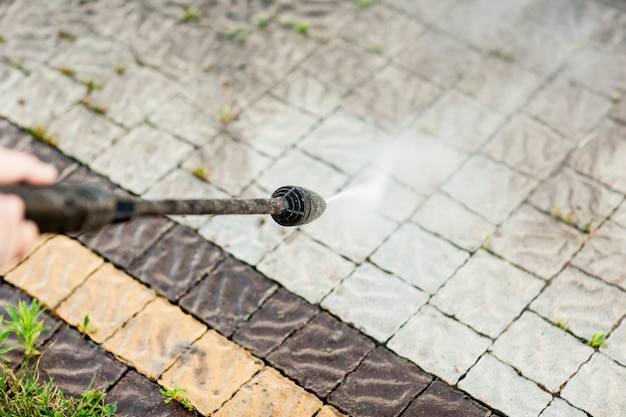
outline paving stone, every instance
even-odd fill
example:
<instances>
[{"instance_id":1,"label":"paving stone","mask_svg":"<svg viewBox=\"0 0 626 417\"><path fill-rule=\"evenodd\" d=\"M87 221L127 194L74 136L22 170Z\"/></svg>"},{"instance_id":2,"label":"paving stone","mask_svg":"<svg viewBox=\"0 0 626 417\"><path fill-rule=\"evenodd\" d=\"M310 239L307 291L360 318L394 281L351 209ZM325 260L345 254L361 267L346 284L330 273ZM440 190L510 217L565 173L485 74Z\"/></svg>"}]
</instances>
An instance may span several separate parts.
<instances>
[{"instance_id":1,"label":"paving stone","mask_svg":"<svg viewBox=\"0 0 626 417\"><path fill-rule=\"evenodd\" d=\"M84 96L86 91L85 87L73 81L54 70L43 68L39 68L27 77L16 80L6 92L0 96L0 115L23 127L30 128L40 127L47 129L52 120L66 112L77 101Z\"/></svg>"},{"instance_id":2,"label":"paving stone","mask_svg":"<svg viewBox=\"0 0 626 417\"><path fill-rule=\"evenodd\" d=\"M485 147L484 152L493 159L500 161L534 178L545 179L562 163L575 144L562 137L545 126L524 115L516 115L499 130Z\"/></svg>"},{"instance_id":3,"label":"paving stone","mask_svg":"<svg viewBox=\"0 0 626 417\"><path fill-rule=\"evenodd\" d=\"M343 173L323 162L318 159L314 158L298 149L292 149L285 153L256 179L256 183L262 187L272 192L287 183L304 187L314 191L324 197L332 196L346 182L348 177Z\"/></svg>"},{"instance_id":4,"label":"paving stone","mask_svg":"<svg viewBox=\"0 0 626 417\"><path fill-rule=\"evenodd\" d=\"M416 76L410 71L393 66L388 66L376 74L373 79L358 87L343 102L344 107L366 118L391 131L398 131L428 107L440 93L439 89Z\"/></svg>"},{"instance_id":5,"label":"paving stone","mask_svg":"<svg viewBox=\"0 0 626 417\"><path fill-rule=\"evenodd\" d=\"M423 308L402 327L389 341L388 347L399 355L409 359L427 372L435 373L447 382L454 384L476 361L487 349L492 343L490 339L479 335L466 326L446 316L428 304Z\"/></svg>"},{"instance_id":6,"label":"paving stone","mask_svg":"<svg viewBox=\"0 0 626 417\"><path fill-rule=\"evenodd\" d=\"M272 88L271 93L296 107L318 116L322 116L326 115L336 108L341 102L340 94L321 81L315 76L315 72L308 72L298 68L290 74L281 82Z\"/></svg>"},{"instance_id":7,"label":"paving stone","mask_svg":"<svg viewBox=\"0 0 626 417\"><path fill-rule=\"evenodd\" d=\"M497 227L470 211L454 200L442 193L436 193L431 196L417 211L411 219L425 229L453 242L454 244L471 252L478 250L483 244L486 238L494 232Z\"/></svg>"},{"instance_id":8,"label":"paving stone","mask_svg":"<svg viewBox=\"0 0 626 417\"><path fill-rule=\"evenodd\" d=\"M196 105L179 94L172 99L161 105L155 113L149 116L150 121L159 127L196 145L201 146L206 144L218 133L219 127L212 114Z\"/></svg>"},{"instance_id":9,"label":"paving stone","mask_svg":"<svg viewBox=\"0 0 626 417\"><path fill-rule=\"evenodd\" d=\"M473 152L480 148L502 122L503 118L496 113L484 107L470 98L451 90L435 103L417 122L417 126L425 133L468 152Z\"/></svg>"},{"instance_id":10,"label":"paving stone","mask_svg":"<svg viewBox=\"0 0 626 417\"><path fill-rule=\"evenodd\" d=\"M615 223L623 227L626 227L626 202L622 202L622 203L612 215L611 214L610 220Z\"/></svg>"},{"instance_id":11,"label":"paving stone","mask_svg":"<svg viewBox=\"0 0 626 417\"><path fill-rule=\"evenodd\" d=\"M268 254L256 267L260 272L312 303L316 304L354 270L354 264L327 248L300 233L296 233L278 246L275 251Z\"/></svg>"},{"instance_id":12,"label":"paving stone","mask_svg":"<svg viewBox=\"0 0 626 417\"><path fill-rule=\"evenodd\" d=\"M324 405L316 415L316 417L345 417L345 415L336 410L333 406Z\"/></svg>"},{"instance_id":13,"label":"paving stone","mask_svg":"<svg viewBox=\"0 0 626 417\"><path fill-rule=\"evenodd\" d=\"M339 317L345 322L352 324L377 340L383 342L393 335L428 299L428 295L407 284L394 276L383 272L370 264L366 263L358 267L352 275L347 278L323 300L322 306Z\"/></svg>"},{"instance_id":14,"label":"paving stone","mask_svg":"<svg viewBox=\"0 0 626 417\"><path fill-rule=\"evenodd\" d=\"M49 234L48 234L44 234L39 236L39 237L30 253L24 255L22 258L14 260L9 264L0 269L0 276L4 276L11 271L17 266L27 259L41 246L46 242L54 236Z\"/></svg>"},{"instance_id":15,"label":"paving stone","mask_svg":"<svg viewBox=\"0 0 626 417\"><path fill-rule=\"evenodd\" d=\"M555 278L536 300L531 304L530 308L552 322L564 322L573 334L590 341L593 334L600 331L606 334L618 323L623 314L623 306L626 301L626 295L618 289L593 278L574 268L567 268Z\"/></svg>"},{"instance_id":16,"label":"paving stone","mask_svg":"<svg viewBox=\"0 0 626 417\"><path fill-rule=\"evenodd\" d=\"M595 354L589 362L582 366L578 373L568 383L562 391L562 397L575 406L595 416L604 417L619 415L626 406L626 400L622 394L624 389L624 383L626 375L626 369L600 354ZM597 384L602 379L612 381L610 385Z\"/></svg>"},{"instance_id":17,"label":"paving stone","mask_svg":"<svg viewBox=\"0 0 626 417\"><path fill-rule=\"evenodd\" d=\"M426 135L413 126L401 134L392 142L385 145L377 155L374 163L384 171L392 175L402 183L408 185L417 192L424 195L430 195L455 172L468 157L465 153L451 146Z\"/></svg>"},{"instance_id":18,"label":"paving stone","mask_svg":"<svg viewBox=\"0 0 626 417\"><path fill-rule=\"evenodd\" d=\"M0 146L11 149L17 150L21 150L28 147L33 140L31 135L20 129L5 119L0 119Z\"/></svg>"},{"instance_id":19,"label":"paving stone","mask_svg":"<svg viewBox=\"0 0 626 417\"><path fill-rule=\"evenodd\" d=\"M480 332L494 338L498 336L520 313L537 294L542 290L544 282L502 260L480 250L440 289L430 302L444 313L451 315Z\"/></svg>"},{"instance_id":20,"label":"paving stone","mask_svg":"<svg viewBox=\"0 0 626 417\"><path fill-rule=\"evenodd\" d=\"M587 417L586 413L583 412L573 407L566 402L559 398L554 398L552 402L538 417Z\"/></svg>"},{"instance_id":21,"label":"paving stone","mask_svg":"<svg viewBox=\"0 0 626 417\"><path fill-rule=\"evenodd\" d=\"M198 25L214 27L222 32L234 28L253 29L256 24L257 19L263 16L271 16L277 12L277 5L272 3L244 2L235 2L228 4L217 2L199 2L195 1L191 4L201 13L201 18L193 24ZM180 19L180 10L176 17Z\"/></svg>"},{"instance_id":22,"label":"paving stone","mask_svg":"<svg viewBox=\"0 0 626 417\"><path fill-rule=\"evenodd\" d=\"M291 334L305 325L319 310L315 307L289 292L283 288L279 288L252 316L237 329L232 338L236 343L251 351L255 356L264 357L271 351L282 343Z\"/></svg>"},{"instance_id":23,"label":"paving stone","mask_svg":"<svg viewBox=\"0 0 626 417\"><path fill-rule=\"evenodd\" d=\"M372 76L376 71L381 69L385 66L385 62L384 58L374 53L365 51L355 45L351 45L343 40L337 39L333 39L315 52L302 64L302 68L309 72L314 72L319 79L338 91L343 95L347 93Z\"/></svg>"},{"instance_id":24,"label":"paving stone","mask_svg":"<svg viewBox=\"0 0 626 417\"><path fill-rule=\"evenodd\" d=\"M459 89L500 114L509 115L521 108L531 95L539 86L542 81L540 77L531 72L518 67L511 63L495 57L487 57L481 62L473 66L458 85Z\"/></svg>"},{"instance_id":25,"label":"paving stone","mask_svg":"<svg viewBox=\"0 0 626 417\"><path fill-rule=\"evenodd\" d=\"M523 375L540 384L552 392L557 392L564 383L568 381L571 376L576 373L580 366L588 360L594 352L592 348L582 343L564 331L553 325L531 312L524 312L496 341L491 349L492 354L519 370Z\"/></svg>"},{"instance_id":26,"label":"paving stone","mask_svg":"<svg viewBox=\"0 0 626 417\"><path fill-rule=\"evenodd\" d=\"M621 227L610 221L606 221L589 240L583 248L572 260L572 265L576 266L588 273L598 277L609 283L616 285L626 290L626 280L620 272L626 265L626 256L618 249L623 246L626 241L626 229Z\"/></svg>"},{"instance_id":27,"label":"paving stone","mask_svg":"<svg viewBox=\"0 0 626 417\"><path fill-rule=\"evenodd\" d=\"M588 91L570 81L558 78L540 91L530 102L527 107L528 113L558 130L567 138L577 143L591 130L595 127L602 118L608 113L612 106L611 100Z\"/></svg>"},{"instance_id":28,"label":"paving stone","mask_svg":"<svg viewBox=\"0 0 626 417\"><path fill-rule=\"evenodd\" d=\"M144 416L163 417L186 417L197 416L196 411L188 411L181 405L175 401L165 404L161 392L161 387L139 374L131 370L121 379L106 396L106 402L109 404L116 404L117 408L116 413L122 417L140 417Z\"/></svg>"},{"instance_id":29,"label":"paving stone","mask_svg":"<svg viewBox=\"0 0 626 417\"><path fill-rule=\"evenodd\" d=\"M445 0L441 1L435 0L386 0L385 2L394 8L406 13L417 18L422 21L430 22L434 21L439 17L445 14L448 9L456 3L456 0Z\"/></svg>"},{"instance_id":30,"label":"paving stone","mask_svg":"<svg viewBox=\"0 0 626 417\"><path fill-rule=\"evenodd\" d=\"M103 391L122 377L127 368L121 364L95 344L84 339L77 331L65 327L58 331L45 348L45 352L39 360L40 379L47 381L50 377L67 395L79 396L90 387L99 389Z\"/></svg>"},{"instance_id":31,"label":"paving stone","mask_svg":"<svg viewBox=\"0 0 626 417\"><path fill-rule=\"evenodd\" d=\"M605 121L596 131L597 135L585 143L572 154L569 163L576 170L597 180L612 188L620 191L626 194L626 177L620 167L622 162L626 156L626 140L623 139L626 132L626 126L620 125L611 121Z\"/></svg>"},{"instance_id":32,"label":"paving stone","mask_svg":"<svg viewBox=\"0 0 626 417\"><path fill-rule=\"evenodd\" d=\"M282 346L266 357L276 367L282 370L290 377L296 379L298 383L306 389L311 390L321 398L326 397L344 378L349 373L354 370L365 356L374 348L374 344L368 339L338 320L325 313L321 313L305 326L284 342Z\"/></svg>"},{"instance_id":33,"label":"paving stone","mask_svg":"<svg viewBox=\"0 0 626 417\"><path fill-rule=\"evenodd\" d=\"M529 417L538 415L548 404L552 400L552 396L533 383L518 375L514 369L496 359L489 354L485 354L459 384L460 388L476 398L487 403L511 417Z\"/></svg>"},{"instance_id":34,"label":"paving stone","mask_svg":"<svg viewBox=\"0 0 626 417\"><path fill-rule=\"evenodd\" d=\"M49 125L48 133L56 138L58 148L68 155L87 163L93 162L93 160L111 146L113 142L126 134L124 130L101 116L89 110L84 105L75 105L70 111L55 119Z\"/></svg>"},{"instance_id":35,"label":"paving stone","mask_svg":"<svg viewBox=\"0 0 626 417\"><path fill-rule=\"evenodd\" d=\"M97 343L101 343L108 338L119 328L156 297L153 292L123 272L117 269L111 264L105 264L96 271L64 301L56 308L56 313L68 323L79 328L84 325L86 316L90 318L88 324L83 330L86 334Z\"/></svg>"},{"instance_id":36,"label":"paving stone","mask_svg":"<svg viewBox=\"0 0 626 417\"><path fill-rule=\"evenodd\" d=\"M180 163L183 158L192 150L191 146L167 134L147 126L142 126L133 130L100 155L91 165L94 170L109 177L112 181L137 194L143 194L165 174Z\"/></svg>"},{"instance_id":37,"label":"paving stone","mask_svg":"<svg viewBox=\"0 0 626 417\"><path fill-rule=\"evenodd\" d=\"M271 159L259 153L247 145L222 135L216 137L204 146L190 155L183 164L183 168L192 171L200 167L206 167L208 171L208 181L212 184L233 195L239 194L270 165Z\"/></svg>"},{"instance_id":38,"label":"paving stone","mask_svg":"<svg viewBox=\"0 0 626 417\"><path fill-rule=\"evenodd\" d=\"M15 68L9 65L4 63L0 63L0 92L8 89L17 81L25 77L22 72Z\"/></svg>"},{"instance_id":39,"label":"paving stone","mask_svg":"<svg viewBox=\"0 0 626 417\"><path fill-rule=\"evenodd\" d=\"M619 102L614 105L609 115L611 117L615 120L623 124L626 124L626 100L620 100Z\"/></svg>"},{"instance_id":40,"label":"paving stone","mask_svg":"<svg viewBox=\"0 0 626 417\"><path fill-rule=\"evenodd\" d=\"M196 177L192 172L178 168L169 173L150 188L142 197L147 200L176 199L228 199L230 196L207 182ZM191 228L197 228L203 225L207 221L207 216L203 215L193 216L188 215L184 216L171 216L172 219L182 224ZM206 168L209 172L211 168Z\"/></svg>"},{"instance_id":41,"label":"paving stone","mask_svg":"<svg viewBox=\"0 0 626 417\"><path fill-rule=\"evenodd\" d=\"M210 273L180 301L181 306L224 335L231 336L235 329L260 307L263 302L276 290L277 286L249 266L228 257L224 262L220 263L216 269Z\"/></svg>"},{"instance_id":42,"label":"paving stone","mask_svg":"<svg viewBox=\"0 0 626 417\"><path fill-rule=\"evenodd\" d=\"M325 161L347 173L354 174L366 165L372 159L376 157L388 142L388 136L382 131L356 117L347 111L341 109L324 121L297 146L310 154Z\"/></svg>"},{"instance_id":43,"label":"paving stone","mask_svg":"<svg viewBox=\"0 0 626 417\"><path fill-rule=\"evenodd\" d=\"M287 23L300 22L306 22L310 25L307 35L319 41L326 42L336 35L346 26L348 21L353 18L354 6L349 3L338 3L330 1L324 1L306 0L298 2L283 2L280 6L275 20L282 25Z\"/></svg>"},{"instance_id":44,"label":"paving stone","mask_svg":"<svg viewBox=\"0 0 626 417\"><path fill-rule=\"evenodd\" d=\"M347 411L352 415L364 416L397 416L419 392L426 388L433 378L422 372L412 364L399 358L383 347L379 347L372 352L359 366L354 372L347 376L341 384L329 397L330 402Z\"/></svg>"},{"instance_id":45,"label":"paving stone","mask_svg":"<svg viewBox=\"0 0 626 417\"><path fill-rule=\"evenodd\" d=\"M454 417L458 416L473 417L485 417L490 415L487 409L477 403L466 396L461 392L450 387L440 380L435 380L406 410L401 417L420 417L434 415L441 417Z\"/></svg>"},{"instance_id":46,"label":"paving stone","mask_svg":"<svg viewBox=\"0 0 626 417\"><path fill-rule=\"evenodd\" d=\"M61 181L73 173L78 167L74 160L69 158L55 148L38 140L31 140L25 144L25 146L19 150L33 155L42 161L53 165L56 167L58 174L57 180Z\"/></svg>"},{"instance_id":47,"label":"paving stone","mask_svg":"<svg viewBox=\"0 0 626 417\"><path fill-rule=\"evenodd\" d=\"M181 309L168 303L165 299L157 297L102 344L105 349L143 374L154 380L173 364L178 357L189 348L192 343L206 332L207 328L188 314L183 313Z\"/></svg>"},{"instance_id":48,"label":"paving stone","mask_svg":"<svg viewBox=\"0 0 626 417\"><path fill-rule=\"evenodd\" d=\"M102 259L89 250L80 245L77 241L61 236L56 236L45 243L32 255L24 262L4 276L6 281L18 287L39 300L48 307L54 308L76 288L83 283L85 279L103 263Z\"/></svg>"},{"instance_id":49,"label":"paving stone","mask_svg":"<svg viewBox=\"0 0 626 417\"><path fill-rule=\"evenodd\" d=\"M322 406L322 402L313 395L308 393L275 370L270 368L265 368L249 382L238 390L233 397L220 408L214 415L218 417L237 416L243 415L260 417L269 415L278 417L301 416L313 416Z\"/></svg>"},{"instance_id":50,"label":"paving stone","mask_svg":"<svg viewBox=\"0 0 626 417\"><path fill-rule=\"evenodd\" d=\"M568 217L568 223L572 223L584 231L589 230L594 230L612 213L622 200L623 196L609 190L603 186L579 174L568 168L564 168L544 183L531 195L530 202L543 211Z\"/></svg>"},{"instance_id":51,"label":"paving stone","mask_svg":"<svg viewBox=\"0 0 626 417\"><path fill-rule=\"evenodd\" d=\"M445 192L488 220L493 223L498 224L507 219L519 204L525 199L537 185L537 181L529 177L515 172L508 167L480 155L472 156L461 168L442 188Z\"/></svg>"},{"instance_id":52,"label":"paving stone","mask_svg":"<svg viewBox=\"0 0 626 417\"><path fill-rule=\"evenodd\" d=\"M294 228L287 228L279 225L271 219L263 216L234 215L232 216L214 216L199 229L199 234L208 240L214 243L235 257L251 265L257 265L267 253L271 251L295 231ZM252 198L269 197L269 193L254 184L238 197L245 198Z\"/></svg>"},{"instance_id":53,"label":"paving stone","mask_svg":"<svg viewBox=\"0 0 626 417\"><path fill-rule=\"evenodd\" d=\"M626 365L626 351L623 346L626 346L626 322L622 320L618 327L612 330L610 335L607 340L608 347L602 347L601 351L612 358L614 360L622 365Z\"/></svg>"},{"instance_id":54,"label":"paving stone","mask_svg":"<svg viewBox=\"0 0 626 417\"><path fill-rule=\"evenodd\" d=\"M264 96L244 112L235 120L226 127L231 136L246 143L265 154L275 157L283 153L300 140L311 128L316 122L315 118L296 109L270 96Z\"/></svg>"},{"instance_id":55,"label":"paving stone","mask_svg":"<svg viewBox=\"0 0 626 417\"><path fill-rule=\"evenodd\" d=\"M589 46L580 50L572 57L568 61L563 71L563 76L578 82L590 89L606 95L611 96L619 90L623 91L626 90L626 84L624 80L626 76L625 72L626 54L620 53L613 53L591 43Z\"/></svg>"},{"instance_id":56,"label":"paving stone","mask_svg":"<svg viewBox=\"0 0 626 417\"><path fill-rule=\"evenodd\" d=\"M211 330L194 343L190 349L170 368L161 377L159 384L170 388L176 386L185 388L189 399L199 412L205 415L213 413L256 373L263 367L262 362L252 356L244 350L221 336L216 332Z\"/></svg>"},{"instance_id":57,"label":"paving stone","mask_svg":"<svg viewBox=\"0 0 626 417\"><path fill-rule=\"evenodd\" d=\"M100 89L93 90L87 98L92 105L108 109L106 115L115 121L128 127L136 126L158 110L163 105L174 97L178 91L176 84L154 70L136 65L129 65L122 74L118 74L112 78Z\"/></svg>"},{"instance_id":58,"label":"paving stone","mask_svg":"<svg viewBox=\"0 0 626 417\"><path fill-rule=\"evenodd\" d=\"M129 271L132 275L150 286L158 292L162 293L171 300L176 300L186 293L188 289L196 283L206 274L212 271L224 258L223 252L188 229L181 226L176 226L169 231L153 246L131 265Z\"/></svg>"},{"instance_id":59,"label":"paving stone","mask_svg":"<svg viewBox=\"0 0 626 417\"><path fill-rule=\"evenodd\" d=\"M448 280L461 265L465 263L469 256L468 253L455 247L446 241L428 233L413 224L405 223L397 230L390 237L371 257L372 262L380 267L397 275L405 281L419 288L429 294L435 293L439 287Z\"/></svg>"}]
</instances>

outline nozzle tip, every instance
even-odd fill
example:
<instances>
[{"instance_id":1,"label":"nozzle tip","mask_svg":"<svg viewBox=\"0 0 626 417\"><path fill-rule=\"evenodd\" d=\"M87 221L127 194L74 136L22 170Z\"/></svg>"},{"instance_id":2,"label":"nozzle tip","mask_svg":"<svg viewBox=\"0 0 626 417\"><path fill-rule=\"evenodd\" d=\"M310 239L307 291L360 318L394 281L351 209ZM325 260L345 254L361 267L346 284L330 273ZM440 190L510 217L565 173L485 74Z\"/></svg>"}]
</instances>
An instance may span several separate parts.
<instances>
[{"instance_id":1,"label":"nozzle tip","mask_svg":"<svg viewBox=\"0 0 626 417\"><path fill-rule=\"evenodd\" d=\"M297 226L309 223L320 217L324 212L326 208L326 202L321 196L314 192L302 187L294 186L283 186L278 189L272 194L272 198L282 198L285 202L286 209L282 213L272 216L277 223L283 226Z\"/></svg>"}]
</instances>

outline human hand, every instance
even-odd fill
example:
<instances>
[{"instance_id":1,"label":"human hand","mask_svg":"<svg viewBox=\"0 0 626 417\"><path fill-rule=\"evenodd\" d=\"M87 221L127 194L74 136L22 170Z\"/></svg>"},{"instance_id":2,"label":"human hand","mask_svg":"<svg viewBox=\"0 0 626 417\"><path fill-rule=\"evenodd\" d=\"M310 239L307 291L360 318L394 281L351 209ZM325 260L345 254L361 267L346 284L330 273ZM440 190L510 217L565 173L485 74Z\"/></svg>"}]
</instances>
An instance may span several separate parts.
<instances>
[{"instance_id":1,"label":"human hand","mask_svg":"<svg viewBox=\"0 0 626 417\"><path fill-rule=\"evenodd\" d=\"M25 209L23 201L16 196L0 194L0 269L7 267L10 263L29 253L35 247L39 234L37 226L32 222L25 219ZM4 185L23 182L35 185L47 185L53 183L57 177L57 170L52 166L42 162L32 155L0 148L0 185Z\"/></svg>"}]
</instances>

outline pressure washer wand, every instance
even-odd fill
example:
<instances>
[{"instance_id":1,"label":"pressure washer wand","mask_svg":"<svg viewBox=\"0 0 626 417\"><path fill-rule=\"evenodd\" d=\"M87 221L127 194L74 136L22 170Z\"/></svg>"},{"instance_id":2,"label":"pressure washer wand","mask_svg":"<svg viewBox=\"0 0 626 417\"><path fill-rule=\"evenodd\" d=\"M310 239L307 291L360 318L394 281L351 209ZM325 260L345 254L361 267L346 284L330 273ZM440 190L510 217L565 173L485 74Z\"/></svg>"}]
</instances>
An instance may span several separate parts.
<instances>
[{"instance_id":1,"label":"pressure washer wand","mask_svg":"<svg viewBox=\"0 0 626 417\"><path fill-rule=\"evenodd\" d=\"M58 184L53 186L41 187L22 185L0 187L0 194L13 194L19 196L25 203L26 218L36 223L41 233L60 233L94 231L106 225L127 221L138 216L167 215L214 215L237 214L270 214L277 223L283 226L297 226L309 223L319 217L325 210L326 204L322 197L312 191L296 186L284 186L276 190L269 199L232 199L160 200L152 201L121 197L89 184Z\"/></svg>"}]
</instances>

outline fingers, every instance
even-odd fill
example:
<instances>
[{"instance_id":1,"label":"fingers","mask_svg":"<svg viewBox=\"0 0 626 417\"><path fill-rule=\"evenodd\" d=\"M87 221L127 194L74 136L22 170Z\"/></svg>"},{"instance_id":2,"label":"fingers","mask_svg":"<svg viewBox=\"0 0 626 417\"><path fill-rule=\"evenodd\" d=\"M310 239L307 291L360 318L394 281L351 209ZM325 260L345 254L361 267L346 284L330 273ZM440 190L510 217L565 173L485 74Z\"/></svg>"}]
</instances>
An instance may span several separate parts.
<instances>
[{"instance_id":1,"label":"fingers","mask_svg":"<svg viewBox=\"0 0 626 417\"><path fill-rule=\"evenodd\" d=\"M23 232L24 214L24 203L18 197L6 195L0 195L0 268L6 267L13 261L25 250L26 246L23 241L23 235L30 232Z\"/></svg>"},{"instance_id":2,"label":"fingers","mask_svg":"<svg viewBox=\"0 0 626 417\"><path fill-rule=\"evenodd\" d=\"M0 149L0 185L21 182L25 182L34 185L46 185L54 182L58 174L56 169L51 165L42 162L32 155L5 149Z\"/></svg>"}]
</instances>

